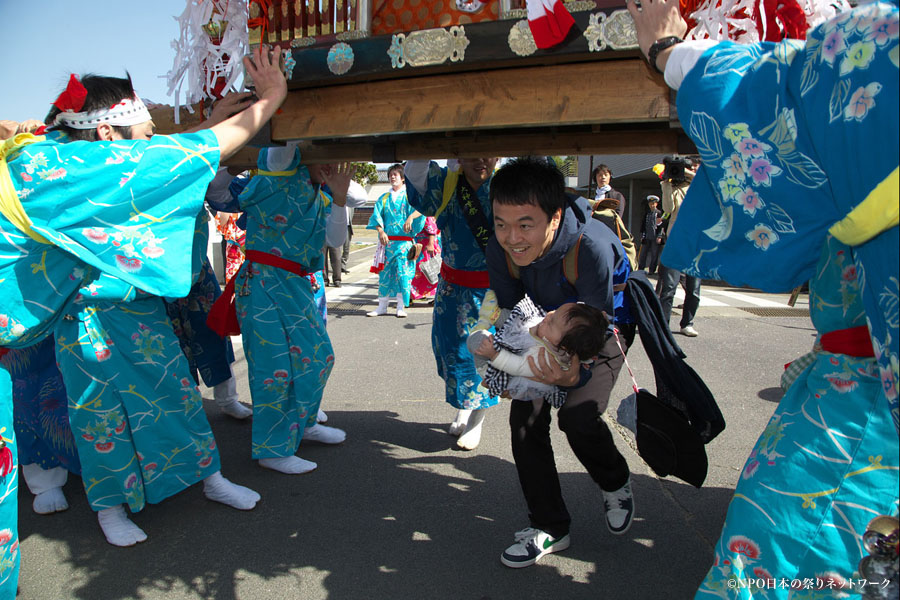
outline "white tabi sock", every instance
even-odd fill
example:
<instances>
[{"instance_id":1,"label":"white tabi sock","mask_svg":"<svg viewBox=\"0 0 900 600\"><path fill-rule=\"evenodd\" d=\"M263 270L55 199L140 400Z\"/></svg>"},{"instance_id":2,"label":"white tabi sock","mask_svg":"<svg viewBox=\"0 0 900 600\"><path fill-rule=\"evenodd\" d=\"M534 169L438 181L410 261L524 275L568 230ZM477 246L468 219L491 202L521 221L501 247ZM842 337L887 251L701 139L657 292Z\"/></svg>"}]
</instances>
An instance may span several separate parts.
<instances>
[{"instance_id":1,"label":"white tabi sock","mask_svg":"<svg viewBox=\"0 0 900 600\"><path fill-rule=\"evenodd\" d=\"M396 316L399 318L403 318L407 317L407 312L406 314L403 298L403 294L399 293L396 297L397 305L397 311Z\"/></svg>"},{"instance_id":2,"label":"white tabi sock","mask_svg":"<svg viewBox=\"0 0 900 600\"><path fill-rule=\"evenodd\" d=\"M340 429L319 424L305 428L302 441L314 441L326 444L339 444L346 440L346 433Z\"/></svg>"},{"instance_id":3,"label":"white tabi sock","mask_svg":"<svg viewBox=\"0 0 900 600\"><path fill-rule=\"evenodd\" d=\"M33 509L38 514L50 514L67 510L68 506L62 487L66 483L68 471L60 466L49 469L44 469L37 464L22 465L22 474L30 491L34 494Z\"/></svg>"},{"instance_id":4,"label":"white tabi sock","mask_svg":"<svg viewBox=\"0 0 900 600\"><path fill-rule=\"evenodd\" d=\"M249 417L253 414L252 410L239 402L236 387L236 383L234 377L230 377L229 379L214 386L213 390L215 402L221 411L230 416L237 419L245 419Z\"/></svg>"},{"instance_id":5,"label":"white tabi sock","mask_svg":"<svg viewBox=\"0 0 900 600\"><path fill-rule=\"evenodd\" d=\"M326 413L320 408L317 413L317 423L326 423L328 419L328 417Z\"/></svg>"},{"instance_id":6,"label":"white tabi sock","mask_svg":"<svg viewBox=\"0 0 900 600\"><path fill-rule=\"evenodd\" d=\"M388 304L390 299L387 297L378 297L378 305L376 309L365 314L370 317L385 315L387 311Z\"/></svg>"},{"instance_id":7,"label":"white tabi sock","mask_svg":"<svg viewBox=\"0 0 900 600\"><path fill-rule=\"evenodd\" d=\"M465 450L474 450L479 445L481 436L483 422L486 409L477 409L472 412L465 429L457 442L458 447Z\"/></svg>"},{"instance_id":8,"label":"white tabi sock","mask_svg":"<svg viewBox=\"0 0 900 600\"><path fill-rule=\"evenodd\" d=\"M472 412L472 409L458 409L455 419L448 428L448 433L457 437L461 435L465 429L469 418Z\"/></svg>"},{"instance_id":9,"label":"white tabi sock","mask_svg":"<svg viewBox=\"0 0 900 600\"><path fill-rule=\"evenodd\" d=\"M269 458L259 459L259 465L264 468L278 471L287 474L301 474L309 472L313 470L317 467L316 463L302 459L296 456Z\"/></svg>"},{"instance_id":10,"label":"white tabi sock","mask_svg":"<svg viewBox=\"0 0 900 600\"><path fill-rule=\"evenodd\" d=\"M132 546L147 539L147 534L131 521L127 517L123 505L119 505L114 507L101 510L97 513L100 526L108 542L113 545L121 547L125 547Z\"/></svg>"},{"instance_id":11,"label":"white tabi sock","mask_svg":"<svg viewBox=\"0 0 900 600\"><path fill-rule=\"evenodd\" d=\"M204 495L209 499L232 507L241 510L251 510L261 498L259 494L249 488L235 484L223 477L220 471L217 472L204 479Z\"/></svg>"}]
</instances>

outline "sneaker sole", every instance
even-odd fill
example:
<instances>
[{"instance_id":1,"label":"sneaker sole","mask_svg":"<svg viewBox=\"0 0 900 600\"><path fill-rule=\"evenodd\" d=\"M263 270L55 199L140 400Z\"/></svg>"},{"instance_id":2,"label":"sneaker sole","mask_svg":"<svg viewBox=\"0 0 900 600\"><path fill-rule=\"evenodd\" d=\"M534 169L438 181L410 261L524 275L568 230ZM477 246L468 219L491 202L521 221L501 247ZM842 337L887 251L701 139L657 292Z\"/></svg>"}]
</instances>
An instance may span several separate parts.
<instances>
[{"instance_id":1,"label":"sneaker sole","mask_svg":"<svg viewBox=\"0 0 900 600\"><path fill-rule=\"evenodd\" d=\"M510 559L507 559L505 553L501 554L501 562L506 566L512 568L523 568L534 565L536 563L545 555L563 551L567 549L570 545L570 537L567 535L549 548L544 550L536 557L532 559L524 561L514 561Z\"/></svg>"}]
</instances>

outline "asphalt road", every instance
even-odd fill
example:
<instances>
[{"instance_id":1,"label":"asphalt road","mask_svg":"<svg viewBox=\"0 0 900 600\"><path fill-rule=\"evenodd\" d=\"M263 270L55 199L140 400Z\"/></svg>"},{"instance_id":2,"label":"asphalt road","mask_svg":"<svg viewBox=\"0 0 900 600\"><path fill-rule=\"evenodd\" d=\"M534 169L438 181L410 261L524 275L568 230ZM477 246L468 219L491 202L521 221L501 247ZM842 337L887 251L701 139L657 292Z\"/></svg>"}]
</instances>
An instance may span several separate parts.
<instances>
[{"instance_id":1,"label":"asphalt road","mask_svg":"<svg viewBox=\"0 0 900 600\"><path fill-rule=\"evenodd\" d=\"M614 424L614 438L631 466L637 518L627 535L615 537L606 530L599 492L555 427L553 440L562 486L573 519L571 548L528 569L513 570L500 565L499 554L528 522L510 453L506 403L489 411L480 448L471 452L459 451L445 430L455 411L443 402L443 384L436 374L430 344L431 308L411 308L408 319L364 317L373 306L378 282L367 273L368 252L358 245L342 289L328 288L331 309L328 327L337 359L323 402L330 424L348 431L348 441L336 447L305 442L297 455L318 463L317 471L292 477L259 468L249 456L251 426L217 413L208 388L203 391L226 477L257 490L263 499L254 511L242 512L205 500L199 484L132 517L150 535L148 541L126 550L107 544L85 500L80 479L72 476L65 489L71 509L51 516L34 515L25 482L20 485L20 530L22 561L19 599L238 599L245 600L468 599L477 600L690 598L711 564L712 550L743 463L781 395L778 385L783 364L807 352L815 334L807 316L759 316L709 293L724 306L701 306L696 322L701 337L677 339L718 400L729 427L707 446L710 464L707 482L701 490L674 479L656 477L635 453L632 434ZM653 374L638 342L628 356L639 384L653 389ZM245 361L239 347L235 369L243 399L249 403ZM631 388L624 369L610 404L610 416ZM782 306L788 297L731 290L743 295Z\"/></svg>"}]
</instances>

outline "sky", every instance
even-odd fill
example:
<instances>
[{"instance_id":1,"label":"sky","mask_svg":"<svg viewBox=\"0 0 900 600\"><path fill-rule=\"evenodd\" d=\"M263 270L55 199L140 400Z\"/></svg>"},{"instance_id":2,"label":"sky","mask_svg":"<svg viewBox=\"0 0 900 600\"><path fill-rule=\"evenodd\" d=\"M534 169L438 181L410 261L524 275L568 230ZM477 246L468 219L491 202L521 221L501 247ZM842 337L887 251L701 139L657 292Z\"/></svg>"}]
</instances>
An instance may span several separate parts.
<instances>
[{"instance_id":1,"label":"sky","mask_svg":"<svg viewBox=\"0 0 900 600\"><path fill-rule=\"evenodd\" d=\"M166 73L172 68L175 53L170 44L180 35L176 18L182 13L188 0L0 0L0 21L3 25L5 43L0 64L0 118L21 121L29 118L44 119L52 103L64 88L71 73L87 73L123 77L128 70L140 97L162 104L174 104L174 99L167 95Z\"/></svg>"}]
</instances>

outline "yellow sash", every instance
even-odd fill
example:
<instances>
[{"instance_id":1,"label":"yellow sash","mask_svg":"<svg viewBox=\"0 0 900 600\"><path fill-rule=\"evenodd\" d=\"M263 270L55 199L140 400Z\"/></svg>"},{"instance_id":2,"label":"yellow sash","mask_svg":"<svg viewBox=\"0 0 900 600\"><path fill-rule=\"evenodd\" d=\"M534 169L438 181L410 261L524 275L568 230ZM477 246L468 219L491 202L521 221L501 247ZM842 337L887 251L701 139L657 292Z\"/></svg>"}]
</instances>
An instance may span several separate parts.
<instances>
[{"instance_id":1,"label":"yellow sash","mask_svg":"<svg viewBox=\"0 0 900 600\"><path fill-rule=\"evenodd\" d=\"M882 232L892 227L896 227L900 221L900 177L898 177L898 167L870 192L866 198L843 219L832 226L828 231L837 239L850 246L859 245L873 238Z\"/></svg>"},{"instance_id":2,"label":"yellow sash","mask_svg":"<svg viewBox=\"0 0 900 600\"><path fill-rule=\"evenodd\" d=\"M435 220L439 217L441 213L445 210L454 194L456 190L458 180L460 175L460 170L448 170L443 187L443 196L441 204L434 216Z\"/></svg>"},{"instance_id":3,"label":"yellow sash","mask_svg":"<svg viewBox=\"0 0 900 600\"><path fill-rule=\"evenodd\" d=\"M0 147L0 213L18 229L29 236L33 240L39 243L49 244L51 243L32 229L32 223L18 197L9 172L6 157L20 148L32 143L44 141L45 136L35 136L29 133L23 133L3 141Z\"/></svg>"}]
</instances>

